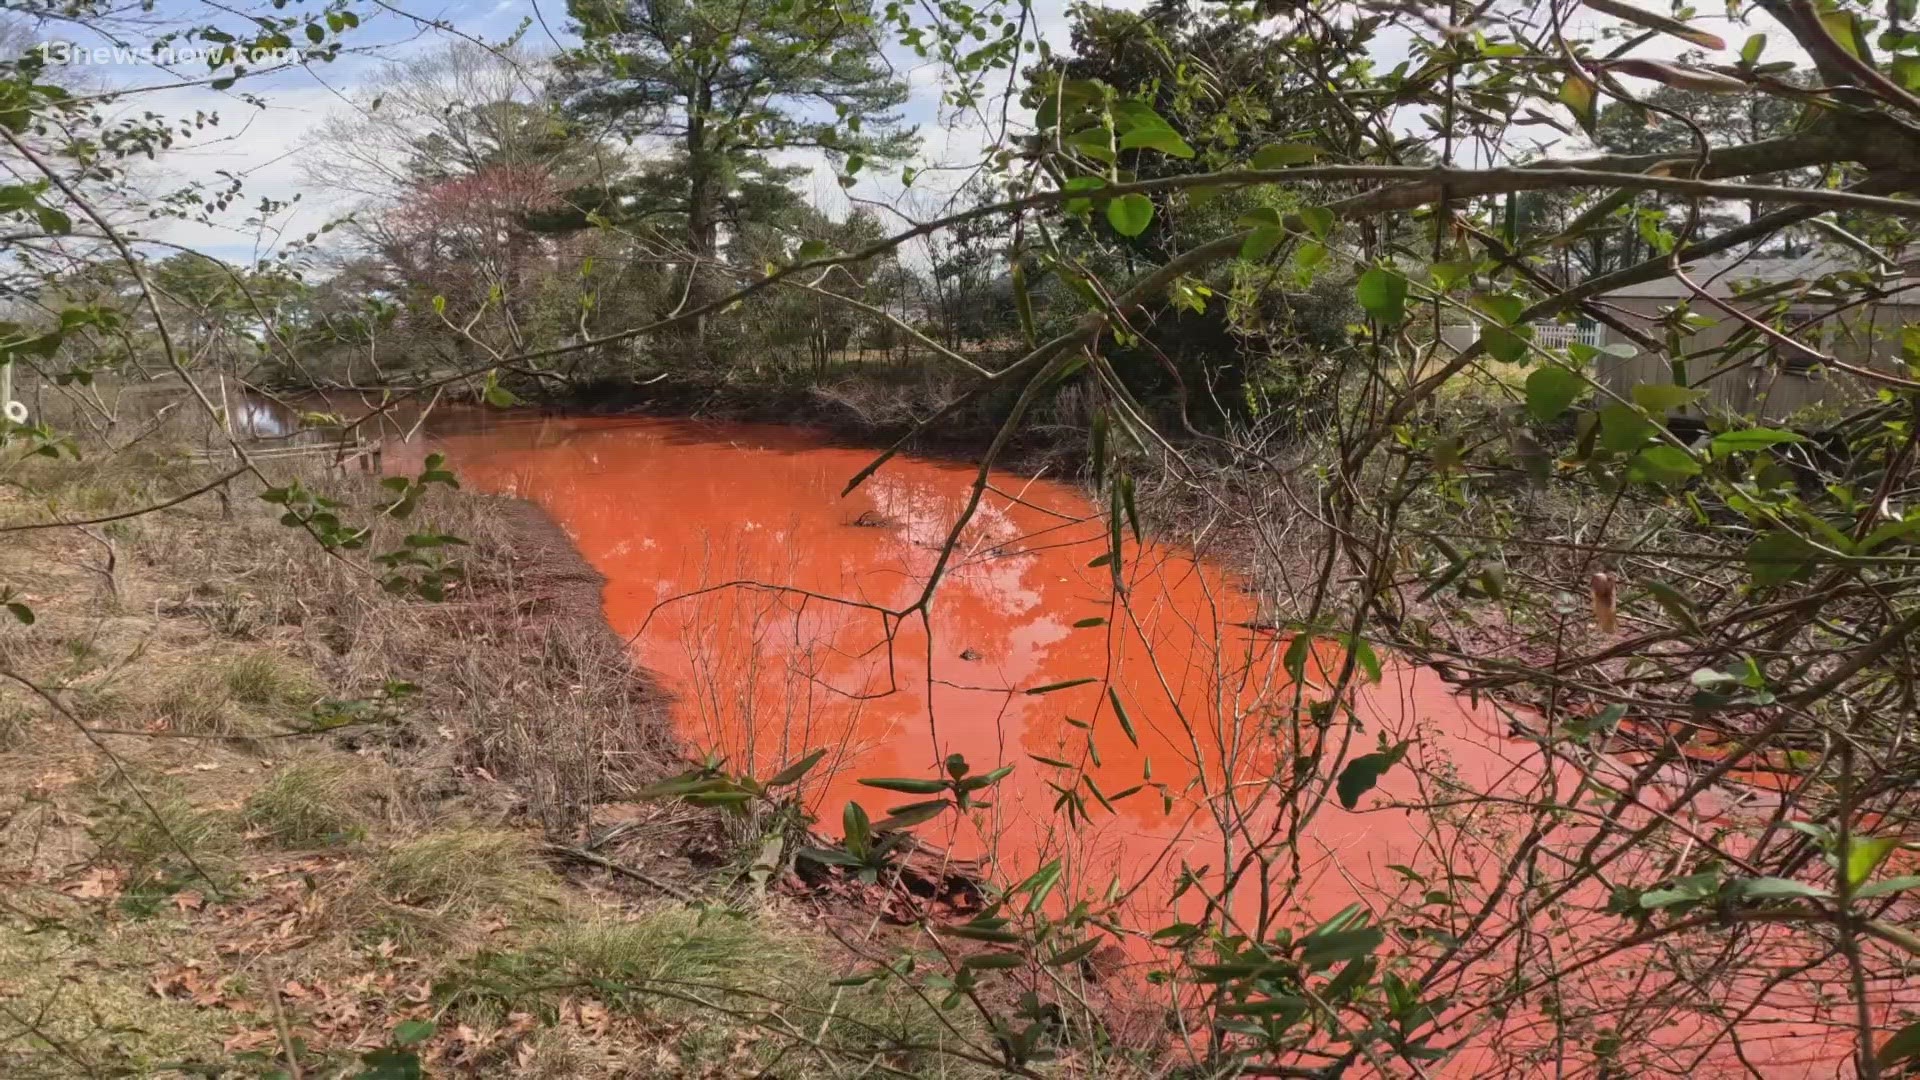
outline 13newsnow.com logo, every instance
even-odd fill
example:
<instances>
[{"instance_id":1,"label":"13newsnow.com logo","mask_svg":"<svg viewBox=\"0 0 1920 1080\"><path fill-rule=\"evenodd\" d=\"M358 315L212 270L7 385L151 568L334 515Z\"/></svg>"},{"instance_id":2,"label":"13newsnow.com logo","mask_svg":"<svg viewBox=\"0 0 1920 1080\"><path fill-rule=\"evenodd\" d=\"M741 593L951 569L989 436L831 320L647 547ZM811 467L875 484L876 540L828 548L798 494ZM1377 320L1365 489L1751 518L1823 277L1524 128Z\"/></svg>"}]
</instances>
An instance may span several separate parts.
<instances>
[{"instance_id":1,"label":"13newsnow.com logo","mask_svg":"<svg viewBox=\"0 0 1920 1080\"><path fill-rule=\"evenodd\" d=\"M81 67L96 66L156 66L170 68L181 66L208 68L236 64L252 67L263 67L299 63L302 57L297 50L289 48L251 48L236 46L161 45L147 50L111 45L86 45L65 41L44 42L41 49L48 65Z\"/></svg>"}]
</instances>

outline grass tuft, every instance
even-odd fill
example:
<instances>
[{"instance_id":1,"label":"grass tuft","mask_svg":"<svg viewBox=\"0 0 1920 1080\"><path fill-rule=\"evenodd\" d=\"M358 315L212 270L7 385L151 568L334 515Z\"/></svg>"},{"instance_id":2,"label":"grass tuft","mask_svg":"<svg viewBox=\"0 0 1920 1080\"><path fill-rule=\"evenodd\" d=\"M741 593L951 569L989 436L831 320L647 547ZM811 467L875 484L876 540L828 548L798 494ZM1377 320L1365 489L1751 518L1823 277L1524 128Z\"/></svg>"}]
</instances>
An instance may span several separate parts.
<instances>
[{"instance_id":1,"label":"grass tuft","mask_svg":"<svg viewBox=\"0 0 1920 1080\"><path fill-rule=\"evenodd\" d=\"M247 799L241 818L252 828L262 831L275 842L289 847L310 847L356 841L365 837L374 804L381 800L380 779L373 771L378 767L362 761L319 758L286 763Z\"/></svg>"},{"instance_id":2,"label":"grass tuft","mask_svg":"<svg viewBox=\"0 0 1920 1080\"><path fill-rule=\"evenodd\" d=\"M218 877L228 868L241 843L232 815L194 804L175 783L160 779L135 778L140 790L137 794L121 778L108 779L106 801L91 830L104 857L127 867L136 881L161 880L193 886L204 874Z\"/></svg>"},{"instance_id":3,"label":"grass tuft","mask_svg":"<svg viewBox=\"0 0 1920 1080\"><path fill-rule=\"evenodd\" d=\"M153 704L155 714L168 730L182 734L233 736L245 734L245 717L235 708L224 690L193 679L182 679L164 688Z\"/></svg>"},{"instance_id":4,"label":"grass tuft","mask_svg":"<svg viewBox=\"0 0 1920 1080\"><path fill-rule=\"evenodd\" d=\"M227 691L236 702L259 708L301 705L318 695L318 689L311 678L284 657L265 652L254 652L230 662L223 673L223 681Z\"/></svg>"},{"instance_id":5,"label":"grass tuft","mask_svg":"<svg viewBox=\"0 0 1920 1080\"><path fill-rule=\"evenodd\" d=\"M391 901L449 916L469 916L489 912L508 914L535 914L558 905L561 893L559 879L541 862L528 839L519 833L487 829L442 829L396 844L381 858L375 872L377 888Z\"/></svg>"}]
</instances>

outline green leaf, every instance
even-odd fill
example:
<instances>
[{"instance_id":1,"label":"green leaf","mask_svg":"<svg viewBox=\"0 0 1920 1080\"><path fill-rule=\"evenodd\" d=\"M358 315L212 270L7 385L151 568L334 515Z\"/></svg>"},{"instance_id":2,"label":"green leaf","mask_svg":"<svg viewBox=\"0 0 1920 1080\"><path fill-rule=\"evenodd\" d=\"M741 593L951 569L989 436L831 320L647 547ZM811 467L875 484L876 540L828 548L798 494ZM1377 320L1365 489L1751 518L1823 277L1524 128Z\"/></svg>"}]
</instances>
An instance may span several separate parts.
<instances>
[{"instance_id":1,"label":"green leaf","mask_svg":"<svg viewBox=\"0 0 1920 1080\"><path fill-rule=\"evenodd\" d=\"M1869 899L1906 891L1920 886L1920 876L1907 875L1888 878L1866 884L1857 889L1853 894L1855 899Z\"/></svg>"},{"instance_id":2,"label":"green leaf","mask_svg":"<svg viewBox=\"0 0 1920 1080\"><path fill-rule=\"evenodd\" d=\"M831 866L860 866L861 861L845 851L808 847L796 850L796 857Z\"/></svg>"},{"instance_id":3,"label":"green leaf","mask_svg":"<svg viewBox=\"0 0 1920 1080\"><path fill-rule=\"evenodd\" d=\"M1516 363L1524 360L1528 354L1528 339L1522 331L1502 326L1488 326L1483 328L1478 340L1486 352L1497 360L1508 363Z\"/></svg>"},{"instance_id":4,"label":"green leaf","mask_svg":"<svg viewBox=\"0 0 1920 1080\"><path fill-rule=\"evenodd\" d=\"M1585 6L1646 28L1686 40L1710 50L1726 49L1726 42L1716 35L1693 27L1677 19L1638 8L1618 0L1584 0Z\"/></svg>"},{"instance_id":5,"label":"green leaf","mask_svg":"<svg viewBox=\"0 0 1920 1080\"><path fill-rule=\"evenodd\" d=\"M1883 1067L1900 1063L1920 1055L1920 1022L1916 1022L1900 1030L1881 1046L1876 1055L1877 1063Z\"/></svg>"},{"instance_id":6,"label":"green leaf","mask_svg":"<svg viewBox=\"0 0 1920 1080\"><path fill-rule=\"evenodd\" d=\"M1349 643L1354 660L1369 681L1378 683L1382 679L1383 669L1377 654L1370 644L1364 639L1352 638Z\"/></svg>"},{"instance_id":7,"label":"green leaf","mask_svg":"<svg viewBox=\"0 0 1920 1080\"><path fill-rule=\"evenodd\" d=\"M1123 236L1134 237L1144 232L1151 223L1153 215L1153 203L1144 194L1132 193L1110 201L1107 207L1107 220L1114 230Z\"/></svg>"},{"instance_id":8,"label":"green leaf","mask_svg":"<svg viewBox=\"0 0 1920 1080\"><path fill-rule=\"evenodd\" d=\"M1410 743L1402 742L1391 749L1360 756L1348 761L1338 778L1336 786L1338 799L1344 809L1353 810L1361 796L1375 787L1382 776L1403 757Z\"/></svg>"},{"instance_id":9,"label":"green leaf","mask_svg":"<svg viewBox=\"0 0 1920 1080\"><path fill-rule=\"evenodd\" d=\"M1083 685L1099 681L1094 677L1086 677L1047 684L1029 689L1024 692L1029 695L1042 695L1053 692Z\"/></svg>"},{"instance_id":10,"label":"green leaf","mask_svg":"<svg viewBox=\"0 0 1920 1080\"><path fill-rule=\"evenodd\" d=\"M417 1044L431 1037L436 1032L436 1024L430 1021L418 1020L406 1020L396 1025L392 1032L392 1041L394 1045L403 1047Z\"/></svg>"},{"instance_id":11,"label":"green leaf","mask_svg":"<svg viewBox=\"0 0 1920 1080\"><path fill-rule=\"evenodd\" d=\"M1057 884L1063 869L1062 860L1054 859L1044 865L1025 881L1010 891L1010 895L1026 891L1030 896L1024 910L1030 914L1040 908Z\"/></svg>"},{"instance_id":12,"label":"green leaf","mask_svg":"<svg viewBox=\"0 0 1920 1080\"><path fill-rule=\"evenodd\" d=\"M1846 879L1850 888L1856 888L1865 883L1899 844L1899 839L1892 837L1851 837L1845 861Z\"/></svg>"},{"instance_id":13,"label":"green leaf","mask_svg":"<svg viewBox=\"0 0 1920 1080\"><path fill-rule=\"evenodd\" d=\"M962 967L975 970L998 970L1009 969L1021 966L1025 962L1019 953L1009 952L987 952L967 956L962 961Z\"/></svg>"},{"instance_id":14,"label":"green leaf","mask_svg":"<svg viewBox=\"0 0 1920 1080\"><path fill-rule=\"evenodd\" d=\"M1712 452L1717 458L1730 453L1762 450L1777 445L1804 442L1803 437L1793 432L1779 429L1759 427L1724 432L1714 437L1711 443Z\"/></svg>"},{"instance_id":15,"label":"green leaf","mask_svg":"<svg viewBox=\"0 0 1920 1080\"><path fill-rule=\"evenodd\" d=\"M1628 452L1639 448L1656 433L1656 426L1636 409L1628 405L1616 404L1607 406L1600 411L1600 442L1606 449L1618 452Z\"/></svg>"},{"instance_id":16,"label":"green leaf","mask_svg":"<svg viewBox=\"0 0 1920 1080\"><path fill-rule=\"evenodd\" d=\"M1702 468L1699 462L1684 450L1666 445L1654 445L1641 450L1629 463L1629 477L1639 482L1662 484L1674 484L1699 474Z\"/></svg>"},{"instance_id":17,"label":"green leaf","mask_svg":"<svg viewBox=\"0 0 1920 1080\"><path fill-rule=\"evenodd\" d=\"M896 807L874 827L877 831L900 832L924 823L938 816L953 804L946 798Z\"/></svg>"},{"instance_id":18,"label":"green leaf","mask_svg":"<svg viewBox=\"0 0 1920 1080\"><path fill-rule=\"evenodd\" d=\"M1047 966L1054 967L1067 966L1087 957L1100 947L1100 939L1092 938L1077 945L1057 951L1048 957L1044 962Z\"/></svg>"},{"instance_id":19,"label":"green leaf","mask_svg":"<svg viewBox=\"0 0 1920 1080\"><path fill-rule=\"evenodd\" d=\"M1282 229L1264 227L1254 229L1243 242L1239 255L1240 259L1250 262L1259 262L1265 259L1278 245L1285 235Z\"/></svg>"},{"instance_id":20,"label":"green leaf","mask_svg":"<svg viewBox=\"0 0 1920 1080\"><path fill-rule=\"evenodd\" d=\"M1856 18L1852 12L1838 10L1821 12L1817 17L1822 28L1845 50L1857 59L1862 59Z\"/></svg>"},{"instance_id":21,"label":"green leaf","mask_svg":"<svg viewBox=\"0 0 1920 1080\"><path fill-rule=\"evenodd\" d=\"M1758 586L1769 586L1788 582L1806 573L1816 550L1805 539L1787 530L1775 529L1764 534L1749 544L1745 554L1752 582Z\"/></svg>"},{"instance_id":22,"label":"green leaf","mask_svg":"<svg viewBox=\"0 0 1920 1080\"><path fill-rule=\"evenodd\" d=\"M1697 632L1699 628L1692 601L1686 594L1668 582L1650 579L1643 584L1645 590L1681 627L1689 632Z\"/></svg>"},{"instance_id":23,"label":"green leaf","mask_svg":"<svg viewBox=\"0 0 1920 1080\"><path fill-rule=\"evenodd\" d=\"M1302 940L1301 962L1307 966L1317 968L1348 960L1359 959L1370 955L1385 942L1384 932L1376 927L1311 935Z\"/></svg>"},{"instance_id":24,"label":"green leaf","mask_svg":"<svg viewBox=\"0 0 1920 1080\"><path fill-rule=\"evenodd\" d=\"M947 781L915 778L860 778L856 781L861 785L886 790L910 794L936 794L948 789Z\"/></svg>"},{"instance_id":25,"label":"green leaf","mask_svg":"<svg viewBox=\"0 0 1920 1080\"><path fill-rule=\"evenodd\" d=\"M1720 889L1719 875L1715 870L1678 878L1669 886L1647 890L1639 895L1638 906L1644 910L1657 910L1685 903L1694 903L1714 896Z\"/></svg>"},{"instance_id":26,"label":"green leaf","mask_svg":"<svg viewBox=\"0 0 1920 1080\"><path fill-rule=\"evenodd\" d=\"M1540 421L1552 421L1567 409L1583 390L1584 383L1576 374L1557 365L1546 365L1532 372L1526 380L1524 388L1527 410Z\"/></svg>"},{"instance_id":27,"label":"green leaf","mask_svg":"<svg viewBox=\"0 0 1920 1080\"><path fill-rule=\"evenodd\" d=\"M947 926L944 931L948 935L971 940L1000 944L1015 944L1021 940L1021 936L1014 932L988 927L962 925Z\"/></svg>"},{"instance_id":28,"label":"green leaf","mask_svg":"<svg viewBox=\"0 0 1920 1080\"><path fill-rule=\"evenodd\" d=\"M1568 76L1562 83L1558 92L1558 99L1567 106L1582 129L1591 132L1595 127L1597 99L1597 89L1594 83L1578 74Z\"/></svg>"},{"instance_id":29,"label":"green leaf","mask_svg":"<svg viewBox=\"0 0 1920 1080\"><path fill-rule=\"evenodd\" d=\"M1279 212L1271 207L1257 207L1242 214L1237 220L1239 228L1284 230L1284 222Z\"/></svg>"},{"instance_id":30,"label":"green leaf","mask_svg":"<svg viewBox=\"0 0 1920 1080\"><path fill-rule=\"evenodd\" d=\"M1130 131L1122 138L1120 145L1122 149L1153 149L1177 158L1193 158L1194 150L1180 135L1169 127L1140 127Z\"/></svg>"},{"instance_id":31,"label":"green leaf","mask_svg":"<svg viewBox=\"0 0 1920 1080\"><path fill-rule=\"evenodd\" d=\"M1104 617L1096 617L1077 620L1073 625L1074 628L1091 628L1105 625L1107 621Z\"/></svg>"},{"instance_id":32,"label":"green leaf","mask_svg":"<svg viewBox=\"0 0 1920 1080\"><path fill-rule=\"evenodd\" d=\"M1788 878L1774 877L1762 877L1734 882L1730 887L1735 894L1744 899L1812 898L1821 899L1830 897L1831 893L1826 889Z\"/></svg>"},{"instance_id":33,"label":"green leaf","mask_svg":"<svg viewBox=\"0 0 1920 1080\"><path fill-rule=\"evenodd\" d=\"M1408 284L1406 278L1396 271L1381 267L1373 267L1361 275L1356 286L1356 297L1362 308L1384 325L1397 325L1403 320Z\"/></svg>"},{"instance_id":34,"label":"green leaf","mask_svg":"<svg viewBox=\"0 0 1920 1080\"><path fill-rule=\"evenodd\" d=\"M765 782L768 788L784 786L797 782L825 757L828 751L825 747L813 752L786 766Z\"/></svg>"},{"instance_id":35,"label":"green leaf","mask_svg":"<svg viewBox=\"0 0 1920 1080\"><path fill-rule=\"evenodd\" d=\"M1295 634L1290 640L1283 656L1283 669L1296 684L1304 679L1306 664L1311 652L1313 635L1303 632Z\"/></svg>"},{"instance_id":36,"label":"green leaf","mask_svg":"<svg viewBox=\"0 0 1920 1080\"><path fill-rule=\"evenodd\" d=\"M865 853L872 835L871 821L864 809L856 802L849 800L843 810L843 831L847 845L851 851Z\"/></svg>"},{"instance_id":37,"label":"green leaf","mask_svg":"<svg viewBox=\"0 0 1920 1080\"><path fill-rule=\"evenodd\" d=\"M1254 169L1263 171L1281 169L1313 161L1322 153L1318 147L1302 143L1275 143L1263 146L1255 152L1251 160Z\"/></svg>"},{"instance_id":38,"label":"green leaf","mask_svg":"<svg viewBox=\"0 0 1920 1080\"><path fill-rule=\"evenodd\" d=\"M36 616L33 610L27 604L16 601L10 601L5 605L9 613L20 623L24 625L33 625L36 620Z\"/></svg>"},{"instance_id":39,"label":"green leaf","mask_svg":"<svg viewBox=\"0 0 1920 1080\"><path fill-rule=\"evenodd\" d=\"M1493 317L1502 326L1513 327L1518 325L1528 306L1522 297L1509 293L1488 293L1475 296L1472 301L1473 306Z\"/></svg>"},{"instance_id":40,"label":"green leaf","mask_svg":"<svg viewBox=\"0 0 1920 1080\"><path fill-rule=\"evenodd\" d=\"M1650 413L1663 414L1672 410L1690 405L1704 397L1707 391L1668 384L1640 384L1631 388L1631 396L1634 402Z\"/></svg>"},{"instance_id":41,"label":"green leaf","mask_svg":"<svg viewBox=\"0 0 1920 1080\"><path fill-rule=\"evenodd\" d=\"M407 1050L395 1049L381 1049L368 1052L361 1056L362 1071L355 1075L354 1080L422 1080L424 1074L417 1054Z\"/></svg>"},{"instance_id":42,"label":"green leaf","mask_svg":"<svg viewBox=\"0 0 1920 1080\"><path fill-rule=\"evenodd\" d=\"M1139 746L1139 739L1130 717L1113 686L1109 685L1108 689L1110 702L1115 712L1116 717L1125 735L1134 746Z\"/></svg>"},{"instance_id":43,"label":"green leaf","mask_svg":"<svg viewBox=\"0 0 1920 1080\"><path fill-rule=\"evenodd\" d=\"M1743 64L1750 66L1758 63L1764 51L1768 37L1764 34L1752 34L1743 44L1740 51L1740 58Z\"/></svg>"},{"instance_id":44,"label":"green leaf","mask_svg":"<svg viewBox=\"0 0 1920 1080\"><path fill-rule=\"evenodd\" d=\"M1298 214L1308 231L1318 239L1325 240L1331 233L1336 221L1334 212L1327 207L1317 206L1301 209Z\"/></svg>"}]
</instances>

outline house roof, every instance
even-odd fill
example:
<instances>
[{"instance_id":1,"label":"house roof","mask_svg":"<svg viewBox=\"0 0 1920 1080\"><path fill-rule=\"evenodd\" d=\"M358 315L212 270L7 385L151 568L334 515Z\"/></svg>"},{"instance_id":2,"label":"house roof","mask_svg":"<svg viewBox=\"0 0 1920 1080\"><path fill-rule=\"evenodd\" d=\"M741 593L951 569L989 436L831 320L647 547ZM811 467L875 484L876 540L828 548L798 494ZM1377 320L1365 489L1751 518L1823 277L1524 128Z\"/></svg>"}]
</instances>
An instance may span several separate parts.
<instances>
[{"instance_id":1,"label":"house roof","mask_svg":"<svg viewBox=\"0 0 1920 1080\"><path fill-rule=\"evenodd\" d=\"M1816 251L1792 257L1731 254L1682 264L1682 268L1690 279L1716 297L1727 298L1735 295L1736 287L1793 282L1811 283L1826 275L1862 269L1862 260L1843 257L1827 251ZM1602 295L1608 299L1631 298L1674 299L1692 296L1692 290L1675 277L1669 276L1627 286Z\"/></svg>"}]
</instances>

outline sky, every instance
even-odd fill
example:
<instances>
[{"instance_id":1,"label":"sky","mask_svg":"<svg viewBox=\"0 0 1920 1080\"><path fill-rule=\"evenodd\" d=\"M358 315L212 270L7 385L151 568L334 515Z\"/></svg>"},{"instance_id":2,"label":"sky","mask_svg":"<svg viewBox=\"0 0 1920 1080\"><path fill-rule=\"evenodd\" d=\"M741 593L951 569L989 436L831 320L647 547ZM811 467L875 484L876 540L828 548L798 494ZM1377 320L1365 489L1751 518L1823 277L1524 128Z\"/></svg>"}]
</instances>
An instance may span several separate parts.
<instances>
[{"instance_id":1,"label":"sky","mask_svg":"<svg viewBox=\"0 0 1920 1080\"><path fill-rule=\"evenodd\" d=\"M219 124L184 141L149 168L145 186L156 193L194 183L221 188L232 175L243 179L243 205L253 207L263 198L299 202L273 219L278 235L247 225L245 212L229 211L217 224L165 221L144 225L146 235L244 264L271 253L284 237L300 237L354 208L356 198L317 188L301 169L322 123L335 111L357 108L352 101L385 65L405 64L463 37L498 45L516 34L530 52L550 52L570 43L564 0L478 0L474 3L421 0L370 0L353 5L364 21L347 39L356 51L332 63L299 66L248 79L225 91L198 85L131 95L121 107L129 113L152 111L175 119L215 113ZM991 134L940 109L942 69L901 50L888 56L911 87L903 119L918 129L923 144L918 166L976 163ZM838 216L848 208L848 196L920 211L931 207L965 172L935 172L915 184L919 194L903 200L897 171L867 174L850 192L843 193L823 158L799 158L815 167L807 193L823 211ZM205 73L184 65L171 72L122 56L74 70L83 83L100 90L170 84ZM127 40L144 40L164 26L197 25L222 15L205 0L160 0L147 26L129 29ZM1034 0L1040 30L1057 48L1067 45L1067 0ZM107 42L57 26L24 35L27 42L67 40L87 49ZM1709 16L1695 21L1723 34L1735 49L1748 31ZM1112 0L1109 6L1138 8L1145 0Z\"/></svg>"},{"instance_id":2,"label":"sky","mask_svg":"<svg viewBox=\"0 0 1920 1080\"><path fill-rule=\"evenodd\" d=\"M301 168L329 114L356 108L352 99L365 100L364 86L386 66L405 63L464 38L499 45L515 35L533 53L549 53L578 40L568 33L564 0L483 0L473 3L374 2L354 5L364 21L347 38L355 51L334 62L299 66L251 77L223 91L201 84L128 95L117 108L129 116L150 111L176 119L215 114L218 124L183 140L146 169L142 187L155 194L194 184L217 190L237 176L244 182L242 206L255 208L263 198L297 204L271 219L278 232L265 232L248 222L245 210L228 211L215 225L173 220L140 224L144 235L245 264L272 252L284 238L301 236L352 210L359 198L318 188ZM939 108L941 68L903 51L891 57L912 92L902 118L922 135L921 167L977 162L988 137L976 124L960 123ZM91 91L164 86L204 76L204 65L181 64L168 71L125 52L103 53L112 43L100 35L74 32L71 26L51 26L27 32L24 43L63 41L84 52L87 63L71 65L74 76ZM892 204L901 202L897 170L868 176L850 192L843 192L820 154L793 157L816 168L806 191L822 209L837 216L849 207L848 196ZM147 27L127 28L121 39L142 42L163 26L200 25L217 18L235 25L201 0L161 0ZM1041 30L1058 45L1067 42L1066 0L1037 0ZM941 174L936 171L915 186L939 188ZM1144 0L1122 0L1111 6L1138 7Z\"/></svg>"}]
</instances>

